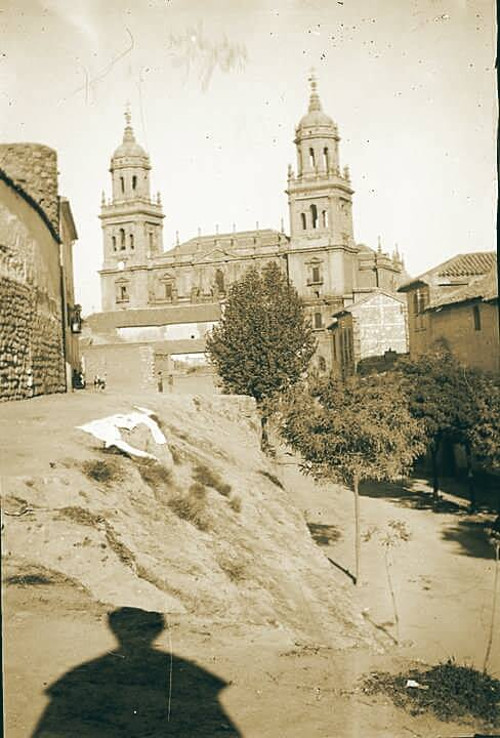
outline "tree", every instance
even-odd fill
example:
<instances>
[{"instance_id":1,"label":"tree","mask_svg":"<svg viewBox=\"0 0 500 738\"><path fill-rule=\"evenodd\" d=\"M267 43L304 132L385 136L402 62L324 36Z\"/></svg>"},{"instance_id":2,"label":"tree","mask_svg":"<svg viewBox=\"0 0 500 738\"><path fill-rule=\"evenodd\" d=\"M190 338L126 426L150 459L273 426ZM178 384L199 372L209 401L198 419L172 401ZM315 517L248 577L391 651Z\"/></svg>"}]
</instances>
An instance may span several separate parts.
<instances>
[{"instance_id":1,"label":"tree","mask_svg":"<svg viewBox=\"0 0 500 738\"><path fill-rule=\"evenodd\" d=\"M464 367L445 346L437 345L434 350L415 359L403 361L399 365L405 379L405 385L413 417L421 422L425 433L432 464L433 496L437 499L439 491L438 453L444 441L462 444L466 454L471 508L475 508L475 494L472 470L472 458L474 453L489 461L492 466L500 466L500 450L497 430L500 419L500 389L495 379L479 371Z\"/></svg>"},{"instance_id":2,"label":"tree","mask_svg":"<svg viewBox=\"0 0 500 738\"><path fill-rule=\"evenodd\" d=\"M360 531L359 506L359 483L363 480L396 480L411 468L414 460L425 448L419 423L411 416L401 382L396 375L373 375L365 378L353 378L344 384L332 378L311 380L308 386L302 386L289 394L283 404L282 415L282 434L291 447L303 456L306 470L316 478L341 482L353 489L355 513L355 580L359 580Z\"/></svg>"},{"instance_id":3,"label":"tree","mask_svg":"<svg viewBox=\"0 0 500 738\"><path fill-rule=\"evenodd\" d=\"M312 329L296 290L288 282L286 277L275 262L269 262L260 273L254 268L249 269L240 280L231 285L220 323L212 331L207 340L207 352L222 380L224 392L249 395L255 398L262 413L263 441L266 441L265 428L267 417L266 404L299 380L306 370L316 347Z\"/></svg>"}]
</instances>

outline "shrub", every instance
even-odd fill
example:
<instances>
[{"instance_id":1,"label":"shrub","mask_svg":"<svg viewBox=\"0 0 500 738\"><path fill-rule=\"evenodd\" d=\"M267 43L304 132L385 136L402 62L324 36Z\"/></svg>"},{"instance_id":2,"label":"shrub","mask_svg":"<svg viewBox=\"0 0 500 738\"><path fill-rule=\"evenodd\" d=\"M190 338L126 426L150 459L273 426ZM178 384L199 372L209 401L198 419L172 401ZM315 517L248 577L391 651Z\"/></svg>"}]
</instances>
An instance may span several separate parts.
<instances>
[{"instance_id":1,"label":"shrub","mask_svg":"<svg viewBox=\"0 0 500 738\"><path fill-rule=\"evenodd\" d=\"M444 721L469 717L481 719L500 726L500 680L494 678L485 673L466 666L459 666L451 659L426 670L414 669L402 674L393 675L385 672L375 672L364 680L363 691L368 694L382 693L391 697L396 706L405 708L413 715L431 712ZM406 686L409 679L418 683L417 687Z\"/></svg>"},{"instance_id":2,"label":"shrub","mask_svg":"<svg viewBox=\"0 0 500 738\"><path fill-rule=\"evenodd\" d=\"M230 495L232 488L230 484L224 482L218 474L204 465L197 465L194 470L193 478L201 484L206 486L211 487L217 491L222 495L226 497Z\"/></svg>"},{"instance_id":3,"label":"shrub","mask_svg":"<svg viewBox=\"0 0 500 738\"><path fill-rule=\"evenodd\" d=\"M195 482L189 489L187 495L177 494L168 501L169 508L179 517L193 524L200 530L205 531L209 529L210 525L206 496L206 489L201 483Z\"/></svg>"},{"instance_id":4,"label":"shrub","mask_svg":"<svg viewBox=\"0 0 500 738\"><path fill-rule=\"evenodd\" d=\"M108 483L122 480L123 476L123 471L119 464L114 460L105 460L91 459L93 460L84 461L82 465L82 470L87 477L95 481L102 483Z\"/></svg>"}]
</instances>

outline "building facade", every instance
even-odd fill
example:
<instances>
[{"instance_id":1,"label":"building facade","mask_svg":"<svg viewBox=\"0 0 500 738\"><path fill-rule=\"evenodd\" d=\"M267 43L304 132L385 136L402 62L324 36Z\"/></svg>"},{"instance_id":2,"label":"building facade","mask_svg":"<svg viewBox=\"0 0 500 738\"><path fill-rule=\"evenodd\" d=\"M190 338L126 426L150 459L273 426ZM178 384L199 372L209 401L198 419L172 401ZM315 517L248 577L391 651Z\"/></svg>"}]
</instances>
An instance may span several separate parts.
<instances>
[{"instance_id":1,"label":"building facade","mask_svg":"<svg viewBox=\"0 0 500 738\"><path fill-rule=\"evenodd\" d=\"M354 375L360 362L391 354L406 354L408 350L407 314L405 300L400 296L378 289L333 314L333 321L329 327L332 338L332 368L335 375L344 378Z\"/></svg>"},{"instance_id":2,"label":"building facade","mask_svg":"<svg viewBox=\"0 0 500 738\"><path fill-rule=\"evenodd\" d=\"M495 252L477 252L457 255L402 286L400 292L406 294L408 311L410 356L415 358L431 349L435 344L444 342L460 361L466 366L496 373L500 372L500 352L497 261Z\"/></svg>"},{"instance_id":3,"label":"building facade","mask_svg":"<svg viewBox=\"0 0 500 738\"><path fill-rule=\"evenodd\" d=\"M71 331L79 319L78 307L74 303L72 249L77 236L68 201L58 197L57 153L46 146L34 144L7 144L0 147L0 400L26 399L35 395L66 391L71 385L73 373L80 368L78 339Z\"/></svg>"},{"instance_id":4,"label":"building facade","mask_svg":"<svg viewBox=\"0 0 500 738\"><path fill-rule=\"evenodd\" d=\"M399 253L389 255L355 242L352 209L353 191L348 168L340 165L338 128L332 119L322 110L315 79L311 79L309 107L295 129L296 169L289 167L286 191L289 205L290 233L268 229L197 236L167 251L163 250L162 233L163 211L159 194L152 198L150 191L150 160L143 148L136 142L128 112L122 142L111 158L111 199L103 197L100 217L103 231L103 266L100 272L103 313L89 317L84 352L89 357L93 345L135 341L138 334L126 329L142 327L151 342L160 342L159 353L168 353L174 362L180 357L197 361L204 353L204 341L192 327L197 324L207 327L216 320L229 285L252 266L259 268L273 260L285 272L303 300L318 340L317 363L324 368L332 367L331 338L327 329L333 312L380 288L393 294L407 277ZM182 353L169 353L168 336L178 333L187 343ZM181 323L175 310L183 307Z\"/></svg>"}]
</instances>

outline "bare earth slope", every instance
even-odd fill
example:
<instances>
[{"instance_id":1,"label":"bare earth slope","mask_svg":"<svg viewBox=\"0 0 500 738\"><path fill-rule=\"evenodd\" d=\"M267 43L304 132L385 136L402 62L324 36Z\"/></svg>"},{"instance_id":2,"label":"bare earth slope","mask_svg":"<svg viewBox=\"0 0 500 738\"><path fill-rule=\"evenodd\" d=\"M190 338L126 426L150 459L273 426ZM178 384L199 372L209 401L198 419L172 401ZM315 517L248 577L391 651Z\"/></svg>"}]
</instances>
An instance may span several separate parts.
<instances>
[{"instance_id":1,"label":"bare earth slope","mask_svg":"<svg viewBox=\"0 0 500 738\"><path fill-rule=\"evenodd\" d=\"M259 448L258 417L249 398L155 396L124 397L88 392L66 396L53 396L2 407L3 460L4 560L15 576L39 566L82 584L96 601L115 606L127 605L169 613L188 614L200 620L246 623L284 629L296 638L342 647L368 641L361 620L354 615L345 579L332 568L310 537L302 515L297 511ZM103 451L103 443L77 429L78 425L107 415L132 411L134 404L154 409L174 458L172 468ZM162 453L146 429L131 432L132 440L155 454Z\"/></svg>"}]
</instances>

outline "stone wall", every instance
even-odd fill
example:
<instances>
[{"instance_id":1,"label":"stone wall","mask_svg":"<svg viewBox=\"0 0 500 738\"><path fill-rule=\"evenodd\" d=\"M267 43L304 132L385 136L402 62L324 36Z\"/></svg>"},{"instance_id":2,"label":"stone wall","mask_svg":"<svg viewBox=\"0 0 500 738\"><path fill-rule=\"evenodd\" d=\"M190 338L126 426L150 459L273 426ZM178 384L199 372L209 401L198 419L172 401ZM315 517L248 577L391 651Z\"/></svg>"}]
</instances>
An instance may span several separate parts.
<instances>
[{"instance_id":1,"label":"stone wall","mask_svg":"<svg viewBox=\"0 0 500 738\"><path fill-rule=\"evenodd\" d=\"M38 210L8 181L1 177L0 182L0 400L12 400L23 399L39 394L66 391L62 326L61 289L59 255L59 243Z\"/></svg>"},{"instance_id":2,"label":"stone wall","mask_svg":"<svg viewBox=\"0 0 500 738\"><path fill-rule=\"evenodd\" d=\"M92 386L95 376L105 377L107 387L126 391L133 390L156 389L157 384L155 376L154 351L153 344L96 344L88 346L82 346L81 350L88 389Z\"/></svg>"},{"instance_id":3,"label":"stone wall","mask_svg":"<svg viewBox=\"0 0 500 738\"><path fill-rule=\"evenodd\" d=\"M26 143L0 144L0 168L5 172L15 185L20 187L41 209L56 232L59 228L58 184L57 153L52 149L44 145Z\"/></svg>"}]
</instances>

